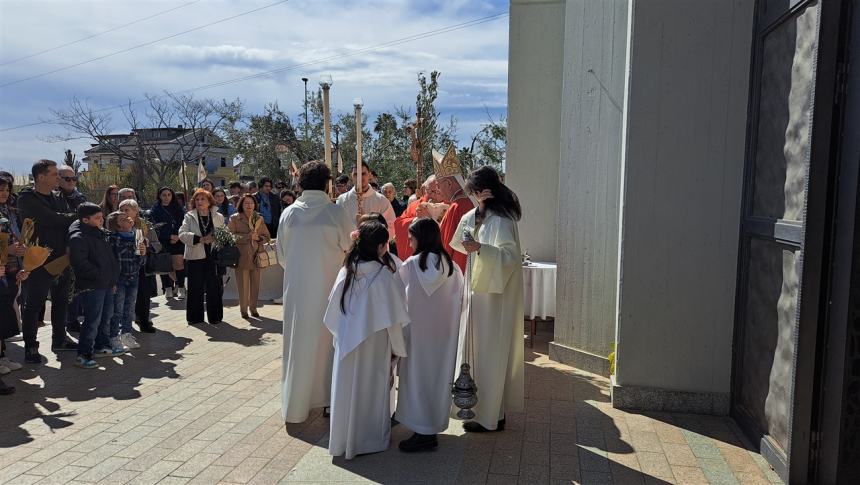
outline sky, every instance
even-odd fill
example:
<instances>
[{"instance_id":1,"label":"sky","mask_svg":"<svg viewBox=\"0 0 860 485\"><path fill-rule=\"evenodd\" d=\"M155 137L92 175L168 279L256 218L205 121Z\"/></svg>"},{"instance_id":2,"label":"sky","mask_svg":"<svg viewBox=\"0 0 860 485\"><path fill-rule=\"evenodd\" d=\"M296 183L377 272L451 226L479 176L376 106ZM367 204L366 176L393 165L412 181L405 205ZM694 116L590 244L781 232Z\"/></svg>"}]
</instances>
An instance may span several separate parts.
<instances>
[{"instance_id":1,"label":"sky","mask_svg":"<svg viewBox=\"0 0 860 485\"><path fill-rule=\"evenodd\" d=\"M315 89L322 74L332 75L331 108L334 115L352 111L353 98L362 97L369 120L381 111L391 111L398 107L414 107L418 72L441 71L437 109L444 121L453 116L458 120L458 135L462 144L487 121L505 116L507 96L508 15L459 29L423 38L444 28L507 12L509 0L193 0L1 0L0 5L0 169L27 174L33 161L44 157L60 161L68 147L80 158L89 146L87 139L57 142L51 139L67 132L51 122L51 109L66 109L74 96L98 108L109 108L153 94L190 89L277 69L282 71L245 81L194 91L195 98L242 99L249 114L261 112L266 103L275 102L295 120L303 108L304 87L301 77L309 78L308 89ZM120 110L112 110L112 132L128 131ZM408 42L392 43L416 36L424 37ZM8 129L39 122L47 122L29 127Z\"/></svg>"}]
</instances>

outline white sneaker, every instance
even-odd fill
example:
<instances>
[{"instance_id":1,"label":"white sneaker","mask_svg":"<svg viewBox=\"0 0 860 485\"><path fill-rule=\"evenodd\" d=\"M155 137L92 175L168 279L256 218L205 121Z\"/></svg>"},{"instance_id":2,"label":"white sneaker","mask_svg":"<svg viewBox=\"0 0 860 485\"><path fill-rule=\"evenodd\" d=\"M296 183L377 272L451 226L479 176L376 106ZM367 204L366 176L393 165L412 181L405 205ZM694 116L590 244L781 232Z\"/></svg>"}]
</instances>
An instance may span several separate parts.
<instances>
[{"instance_id":1,"label":"white sneaker","mask_svg":"<svg viewBox=\"0 0 860 485\"><path fill-rule=\"evenodd\" d=\"M186 292L187 294L185 287L178 287L176 290L176 298L182 300L186 298Z\"/></svg>"},{"instance_id":2,"label":"white sneaker","mask_svg":"<svg viewBox=\"0 0 860 485\"><path fill-rule=\"evenodd\" d=\"M0 375L4 375L10 373L11 371L11 369L5 366L1 365L0 366Z\"/></svg>"},{"instance_id":3,"label":"white sneaker","mask_svg":"<svg viewBox=\"0 0 860 485\"><path fill-rule=\"evenodd\" d=\"M127 348L132 349L138 349L141 347L132 334L126 333L127 334L122 334L120 338L122 342Z\"/></svg>"},{"instance_id":4,"label":"white sneaker","mask_svg":"<svg viewBox=\"0 0 860 485\"><path fill-rule=\"evenodd\" d=\"M110 344L112 348L112 349L116 350L120 349L124 351L130 350L129 349L124 343L121 337L118 336L110 339Z\"/></svg>"},{"instance_id":5,"label":"white sneaker","mask_svg":"<svg viewBox=\"0 0 860 485\"><path fill-rule=\"evenodd\" d=\"M12 371L19 370L22 368L22 364L9 360L8 357L2 357L0 360L0 366L6 367Z\"/></svg>"},{"instance_id":6,"label":"white sneaker","mask_svg":"<svg viewBox=\"0 0 860 485\"><path fill-rule=\"evenodd\" d=\"M170 288L166 288L165 291L164 296L165 294L165 298L173 298L174 294L173 289L171 286Z\"/></svg>"}]
</instances>

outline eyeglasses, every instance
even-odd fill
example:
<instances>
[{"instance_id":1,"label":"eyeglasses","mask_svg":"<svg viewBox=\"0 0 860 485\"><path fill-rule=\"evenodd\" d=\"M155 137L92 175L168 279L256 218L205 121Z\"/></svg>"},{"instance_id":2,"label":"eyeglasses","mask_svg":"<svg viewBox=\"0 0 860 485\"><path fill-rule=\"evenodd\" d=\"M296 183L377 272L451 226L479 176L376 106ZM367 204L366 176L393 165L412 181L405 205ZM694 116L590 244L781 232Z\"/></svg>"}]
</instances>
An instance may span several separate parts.
<instances>
[{"instance_id":1,"label":"eyeglasses","mask_svg":"<svg viewBox=\"0 0 860 485\"><path fill-rule=\"evenodd\" d=\"M78 181L78 177L76 176L71 177L61 176L62 179L67 182L74 182Z\"/></svg>"}]
</instances>

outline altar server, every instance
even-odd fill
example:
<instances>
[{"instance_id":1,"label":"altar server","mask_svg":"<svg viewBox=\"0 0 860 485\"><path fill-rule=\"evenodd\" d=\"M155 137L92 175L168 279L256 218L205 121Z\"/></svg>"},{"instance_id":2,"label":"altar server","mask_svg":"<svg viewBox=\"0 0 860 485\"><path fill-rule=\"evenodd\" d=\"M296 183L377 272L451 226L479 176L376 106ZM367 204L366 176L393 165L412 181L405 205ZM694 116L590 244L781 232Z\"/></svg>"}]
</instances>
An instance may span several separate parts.
<instances>
[{"instance_id":1,"label":"altar server","mask_svg":"<svg viewBox=\"0 0 860 485\"><path fill-rule=\"evenodd\" d=\"M478 206L463 216L454 235L449 243L454 250L471 255L471 273L467 273L467 298L464 303L458 361L467 358L471 360L474 381L478 391L478 401L475 407L476 419L463 424L466 432L498 431L504 429L506 412L522 411L524 398L522 321L523 317L523 284L521 264L521 253L517 223L522 213L517 196L504 184L495 169L485 165L471 173L465 189L478 200ZM464 345L468 325L472 325L473 345ZM469 349L474 349L474 356L470 355Z\"/></svg>"},{"instance_id":2,"label":"altar server","mask_svg":"<svg viewBox=\"0 0 860 485\"><path fill-rule=\"evenodd\" d=\"M335 353L331 392L331 416L329 442L329 453L333 456L345 455L348 460L358 455L383 451L389 447L391 418L389 397L395 356L406 357L403 328L409 321L404 296L405 288L388 253L388 231L379 222L364 222L352 235L354 241L329 297L324 322L334 339Z\"/></svg>"},{"instance_id":3,"label":"altar server","mask_svg":"<svg viewBox=\"0 0 860 485\"><path fill-rule=\"evenodd\" d=\"M399 443L400 451L411 452L432 449L437 446L437 434L447 429L451 406L451 388L454 372L459 331L463 285L463 275L443 247L440 229L436 222L428 218L414 220L409 229L409 243L415 254L404 262L400 274L406 286L406 298L410 324L405 330L408 358L401 360L399 367L399 390L396 419L414 432L413 436Z\"/></svg>"}]
</instances>

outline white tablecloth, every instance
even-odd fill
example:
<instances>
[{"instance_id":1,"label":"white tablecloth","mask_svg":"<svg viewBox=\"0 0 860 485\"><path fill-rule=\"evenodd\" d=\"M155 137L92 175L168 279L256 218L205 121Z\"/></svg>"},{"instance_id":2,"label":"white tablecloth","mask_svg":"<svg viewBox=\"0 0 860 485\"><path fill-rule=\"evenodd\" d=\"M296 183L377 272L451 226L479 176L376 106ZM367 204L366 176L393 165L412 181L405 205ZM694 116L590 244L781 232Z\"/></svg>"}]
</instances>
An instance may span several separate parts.
<instances>
[{"instance_id":1,"label":"white tablecloth","mask_svg":"<svg viewBox=\"0 0 860 485\"><path fill-rule=\"evenodd\" d=\"M283 269L279 264L276 264L261 270L261 277L260 288L258 298L259 301L269 301L283 296L283 278L284 274ZM233 268L228 268L227 275L231 278L224 290L223 299L232 300L238 300L235 271Z\"/></svg>"},{"instance_id":2,"label":"white tablecloth","mask_svg":"<svg viewBox=\"0 0 860 485\"><path fill-rule=\"evenodd\" d=\"M528 266L523 266L524 314L527 319L554 317L556 308L556 263L533 262Z\"/></svg>"}]
</instances>

